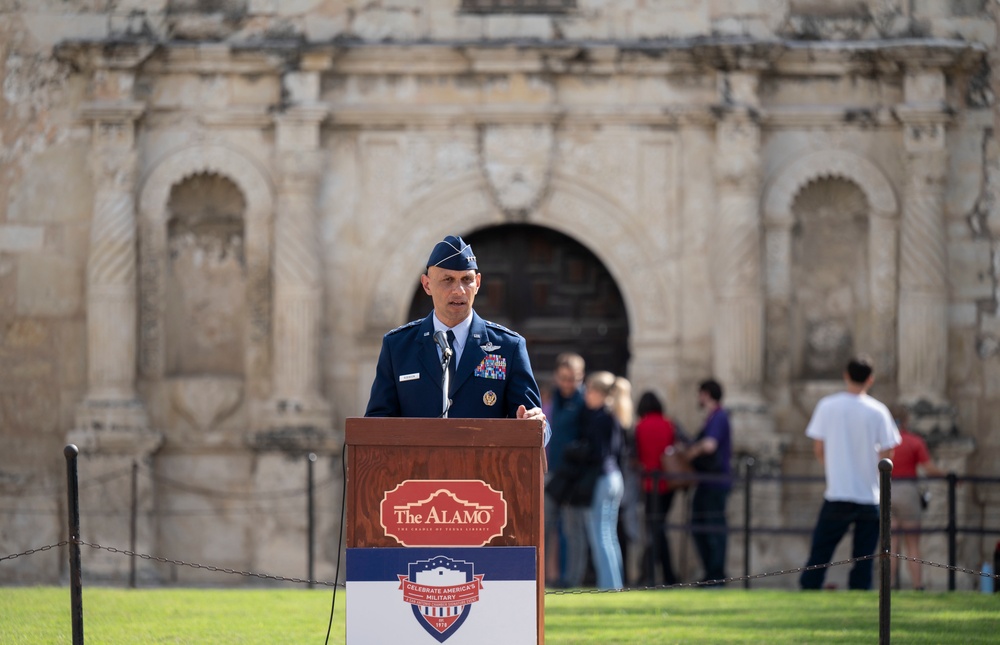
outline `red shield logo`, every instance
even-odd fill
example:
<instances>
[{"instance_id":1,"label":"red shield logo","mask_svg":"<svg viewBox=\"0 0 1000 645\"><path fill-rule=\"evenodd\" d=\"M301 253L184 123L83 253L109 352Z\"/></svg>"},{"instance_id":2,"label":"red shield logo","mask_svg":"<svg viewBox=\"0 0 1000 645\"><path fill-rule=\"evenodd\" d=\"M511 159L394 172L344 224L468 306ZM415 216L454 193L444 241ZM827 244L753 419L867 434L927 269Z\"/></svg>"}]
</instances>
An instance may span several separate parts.
<instances>
[{"instance_id":1,"label":"red shield logo","mask_svg":"<svg viewBox=\"0 0 1000 645\"><path fill-rule=\"evenodd\" d=\"M448 546L463 547L477 547L486 545L495 537L501 536L507 523L507 505L502 493L480 480L406 480L391 491L386 492L380 506L380 520L386 536L393 537L402 545L408 547Z\"/></svg>"},{"instance_id":2,"label":"red shield logo","mask_svg":"<svg viewBox=\"0 0 1000 645\"><path fill-rule=\"evenodd\" d=\"M413 614L424 629L439 642L443 642L461 627L471 611L471 605L478 602L485 575L475 575L473 563L462 560L455 560L442 555L431 559L409 563L407 576L398 575L404 602L411 604Z\"/></svg>"}]
</instances>

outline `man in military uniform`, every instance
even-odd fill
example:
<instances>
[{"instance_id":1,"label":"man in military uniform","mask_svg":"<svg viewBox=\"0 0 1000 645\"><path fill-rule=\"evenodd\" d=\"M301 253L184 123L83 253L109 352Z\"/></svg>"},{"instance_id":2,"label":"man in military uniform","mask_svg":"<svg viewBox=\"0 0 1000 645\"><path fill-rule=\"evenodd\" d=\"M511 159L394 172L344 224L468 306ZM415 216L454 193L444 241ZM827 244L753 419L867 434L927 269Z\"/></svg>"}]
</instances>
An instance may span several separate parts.
<instances>
[{"instance_id":1,"label":"man in military uniform","mask_svg":"<svg viewBox=\"0 0 1000 645\"><path fill-rule=\"evenodd\" d=\"M482 281L472 248L458 236L448 236L434 247L427 262L426 272L420 277L423 288L432 299L434 309L426 318L411 322L387 333L384 338L365 416L374 417L526 418L538 418L545 421L538 387L532 372L524 338L503 326L484 320L473 310L473 303ZM442 377L443 349L435 339L436 331L448 335L455 371L451 374L448 401L444 399ZM546 421L545 432L547 442L550 430Z\"/></svg>"}]
</instances>

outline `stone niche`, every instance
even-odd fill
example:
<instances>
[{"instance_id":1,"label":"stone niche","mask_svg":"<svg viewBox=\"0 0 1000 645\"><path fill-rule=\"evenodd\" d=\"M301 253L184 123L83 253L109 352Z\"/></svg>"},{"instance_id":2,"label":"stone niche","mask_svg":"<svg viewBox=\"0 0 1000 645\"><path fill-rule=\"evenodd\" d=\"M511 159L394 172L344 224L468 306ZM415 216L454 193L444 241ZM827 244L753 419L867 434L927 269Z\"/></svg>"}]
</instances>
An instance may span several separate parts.
<instances>
[{"instance_id":1,"label":"stone niche","mask_svg":"<svg viewBox=\"0 0 1000 645\"><path fill-rule=\"evenodd\" d=\"M793 368L796 378L804 380L838 380L848 360L855 351L869 351L861 315L868 310L868 202L861 189L851 181L838 178L824 178L807 184L796 197L792 209L795 220L792 233L792 292L794 305L792 309Z\"/></svg>"},{"instance_id":2,"label":"stone niche","mask_svg":"<svg viewBox=\"0 0 1000 645\"><path fill-rule=\"evenodd\" d=\"M168 377L199 375L212 375L242 377L244 373L245 340L242 331L247 314L246 299L246 263L244 249L244 200L238 188L228 179L212 174L200 174L187 179L173 187L168 205L167 245L168 251L165 301L166 373Z\"/></svg>"},{"instance_id":3,"label":"stone niche","mask_svg":"<svg viewBox=\"0 0 1000 645\"><path fill-rule=\"evenodd\" d=\"M245 198L237 185L222 175L205 172L189 176L171 186L165 215L162 293L163 381L170 411L167 417L156 415L166 424L168 438L216 442L223 438L234 445L239 441L232 417L239 409L245 398L247 338L245 321L248 317Z\"/></svg>"},{"instance_id":4,"label":"stone niche","mask_svg":"<svg viewBox=\"0 0 1000 645\"><path fill-rule=\"evenodd\" d=\"M206 447L244 448L249 401L267 394L270 299L270 248L272 201L269 181L244 155L223 146L207 145L179 149L150 169L139 192L139 281L140 339L139 348L140 390L148 403L151 423L163 431L169 444L197 452Z\"/></svg>"}]
</instances>

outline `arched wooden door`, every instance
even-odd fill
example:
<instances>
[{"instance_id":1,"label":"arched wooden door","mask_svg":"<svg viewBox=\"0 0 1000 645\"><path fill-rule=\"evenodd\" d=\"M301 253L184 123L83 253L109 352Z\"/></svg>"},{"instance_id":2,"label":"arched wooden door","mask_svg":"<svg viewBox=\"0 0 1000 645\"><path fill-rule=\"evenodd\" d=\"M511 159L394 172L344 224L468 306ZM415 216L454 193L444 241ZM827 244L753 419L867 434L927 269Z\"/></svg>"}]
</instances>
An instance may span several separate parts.
<instances>
[{"instance_id":1,"label":"arched wooden door","mask_svg":"<svg viewBox=\"0 0 1000 645\"><path fill-rule=\"evenodd\" d=\"M521 224L493 227L464 236L475 252L482 278L482 287L475 301L475 309L484 318L511 328L525 337L533 368L540 386L549 381L555 357L563 351L576 351L586 359L587 371L606 370L625 376L628 363L628 321L621 294L611 275L596 256L572 238L547 228ZM432 308L430 299L419 286L410 306L410 320L425 317Z\"/></svg>"}]
</instances>

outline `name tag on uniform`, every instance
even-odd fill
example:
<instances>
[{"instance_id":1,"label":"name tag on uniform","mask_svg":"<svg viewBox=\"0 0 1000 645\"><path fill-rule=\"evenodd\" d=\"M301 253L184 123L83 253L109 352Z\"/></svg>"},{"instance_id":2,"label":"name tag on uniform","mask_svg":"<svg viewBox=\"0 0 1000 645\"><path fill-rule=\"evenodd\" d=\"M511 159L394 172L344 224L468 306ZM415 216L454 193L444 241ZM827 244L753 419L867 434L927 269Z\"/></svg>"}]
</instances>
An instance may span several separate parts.
<instances>
[{"instance_id":1,"label":"name tag on uniform","mask_svg":"<svg viewBox=\"0 0 1000 645\"><path fill-rule=\"evenodd\" d=\"M420 378L420 373L412 373L410 374L405 374L400 376L399 379L400 382L404 382L416 380Z\"/></svg>"}]
</instances>

